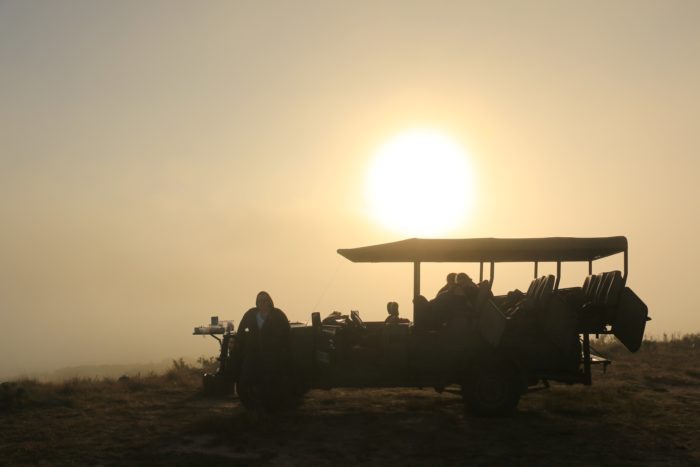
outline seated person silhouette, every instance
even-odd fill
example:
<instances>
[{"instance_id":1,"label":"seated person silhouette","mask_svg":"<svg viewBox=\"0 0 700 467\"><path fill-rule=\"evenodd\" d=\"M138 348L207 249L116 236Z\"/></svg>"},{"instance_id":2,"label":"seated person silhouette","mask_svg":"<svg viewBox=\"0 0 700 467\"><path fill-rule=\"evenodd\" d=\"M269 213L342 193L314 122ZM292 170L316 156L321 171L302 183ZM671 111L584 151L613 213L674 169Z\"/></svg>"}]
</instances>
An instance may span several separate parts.
<instances>
[{"instance_id":1,"label":"seated person silhouette","mask_svg":"<svg viewBox=\"0 0 700 467\"><path fill-rule=\"evenodd\" d=\"M436 295L436 296L442 294L442 293L451 292L454 288L456 285L456 280L457 274L453 272L452 272L447 275L446 280L446 284L440 289Z\"/></svg>"},{"instance_id":2,"label":"seated person silhouette","mask_svg":"<svg viewBox=\"0 0 700 467\"><path fill-rule=\"evenodd\" d=\"M430 302L436 323L438 327L443 327L457 318L461 318L464 314L470 316L474 313L478 292L478 288L467 274L462 272L456 275L456 285L449 290L440 294Z\"/></svg>"},{"instance_id":3,"label":"seated person silhouette","mask_svg":"<svg viewBox=\"0 0 700 467\"><path fill-rule=\"evenodd\" d=\"M456 276L457 288L455 289L456 295L466 296L467 307L468 311L473 311L477 300L479 289L470 276L462 272Z\"/></svg>"},{"instance_id":4,"label":"seated person silhouette","mask_svg":"<svg viewBox=\"0 0 700 467\"><path fill-rule=\"evenodd\" d=\"M409 319L401 318L399 316L399 306L397 302L391 301L387 303L387 309L388 315L384 322L387 324L392 324L409 323Z\"/></svg>"}]
</instances>

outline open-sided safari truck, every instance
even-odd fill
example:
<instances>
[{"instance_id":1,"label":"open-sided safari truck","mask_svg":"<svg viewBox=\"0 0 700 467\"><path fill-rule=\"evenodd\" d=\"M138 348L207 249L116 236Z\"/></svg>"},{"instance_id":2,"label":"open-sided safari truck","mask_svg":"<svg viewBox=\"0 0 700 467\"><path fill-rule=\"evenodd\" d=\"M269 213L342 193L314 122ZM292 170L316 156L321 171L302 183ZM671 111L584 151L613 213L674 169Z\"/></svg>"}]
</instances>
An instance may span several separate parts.
<instances>
[{"instance_id":1,"label":"open-sided safari truck","mask_svg":"<svg viewBox=\"0 0 700 467\"><path fill-rule=\"evenodd\" d=\"M628 273L628 245L625 237L591 238L558 238L516 239L413 239L359 248L338 250L339 254L354 262L404 262L413 264L414 288L414 315L411 323L363 322L355 311L346 320L321 320L319 313L312 313L312 325L292 325L290 367L293 382L290 391L318 388L349 387L432 387L439 391L451 385L459 385L466 404L476 413L486 415L506 414L514 410L522 394L530 388L548 385L549 381L591 385L591 366L598 364L609 365L609 361L591 352L590 335L613 334L632 352L639 350L648 318L648 308L626 284ZM471 310L442 322L435 319L437 303L421 296L420 267L423 262L479 263L480 274L477 297ZM228 324L195 328L195 334L222 334L219 372L204 377L205 389L231 390L235 387L244 404L252 404L251 389L239 376L240 347L233 344L241 332ZM502 296L493 296L491 289L495 274L495 263L530 262L534 264L534 278L525 292L516 290ZM559 288L562 262L588 262L588 273L580 287ZM593 261L617 254L623 254L623 271L593 272ZM540 263L556 263L556 275L537 275ZM484 264L489 265L489 279L483 279Z\"/></svg>"}]
</instances>

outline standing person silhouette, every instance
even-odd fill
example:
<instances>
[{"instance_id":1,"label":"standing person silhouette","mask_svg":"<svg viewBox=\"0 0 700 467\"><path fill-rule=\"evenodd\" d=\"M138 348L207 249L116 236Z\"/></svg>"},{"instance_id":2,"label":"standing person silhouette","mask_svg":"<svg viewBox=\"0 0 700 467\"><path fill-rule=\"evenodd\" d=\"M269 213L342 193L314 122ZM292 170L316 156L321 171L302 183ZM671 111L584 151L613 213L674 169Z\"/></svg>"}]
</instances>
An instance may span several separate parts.
<instances>
[{"instance_id":1,"label":"standing person silhouette","mask_svg":"<svg viewBox=\"0 0 700 467\"><path fill-rule=\"evenodd\" d=\"M288 333L290 328L288 319L283 311L275 307L271 296L265 291L260 291L256 297L256 306L248 310L244 315L238 328L244 329L248 328L250 333L254 328L268 336L271 333L281 334Z\"/></svg>"},{"instance_id":2,"label":"standing person silhouette","mask_svg":"<svg viewBox=\"0 0 700 467\"><path fill-rule=\"evenodd\" d=\"M262 291L257 294L255 307L248 310L241 320L236 340L237 350L241 356L238 391L240 397L259 398L261 403L267 406L280 402L287 385L289 364L288 359L290 351L290 324L284 312L274 306L271 296L266 291Z\"/></svg>"}]
</instances>

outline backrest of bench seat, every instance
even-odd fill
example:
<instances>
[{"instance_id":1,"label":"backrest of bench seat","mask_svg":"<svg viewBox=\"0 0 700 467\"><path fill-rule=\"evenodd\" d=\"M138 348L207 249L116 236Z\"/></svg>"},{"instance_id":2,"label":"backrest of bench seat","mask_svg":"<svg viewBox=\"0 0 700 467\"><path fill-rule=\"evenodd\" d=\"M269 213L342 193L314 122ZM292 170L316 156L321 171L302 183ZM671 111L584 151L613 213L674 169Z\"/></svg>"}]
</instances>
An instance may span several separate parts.
<instances>
[{"instance_id":1,"label":"backrest of bench seat","mask_svg":"<svg viewBox=\"0 0 700 467\"><path fill-rule=\"evenodd\" d=\"M606 300L607 295L607 291L610 286L612 280L612 276L608 272L600 273L600 279L597 287L593 296L593 303L597 305L604 305Z\"/></svg>"},{"instance_id":2,"label":"backrest of bench seat","mask_svg":"<svg viewBox=\"0 0 700 467\"><path fill-rule=\"evenodd\" d=\"M608 272L610 278L608 287L605 291L605 298L603 303L607 306L614 307L618 304L622 290L624 287L624 282L623 277L621 272L617 270Z\"/></svg>"},{"instance_id":3,"label":"backrest of bench seat","mask_svg":"<svg viewBox=\"0 0 700 467\"><path fill-rule=\"evenodd\" d=\"M538 278L534 278L531 282L526 293L526 297L530 297L534 296L538 283Z\"/></svg>"},{"instance_id":4,"label":"backrest of bench seat","mask_svg":"<svg viewBox=\"0 0 700 467\"><path fill-rule=\"evenodd\" d=\"M610 307L616 306L618 302L620 294L624 286L624 280L620 271L614 270L593 275L589 275L584 281L582 288L587 300L595 304Z\"/></svg>"},{"instance_id":5,"label":"backrest of bench seat","mask_svg":"<svg viewBox=\"0 0 700 467\"><path fill-rule=\"evenodd\" d=\"M587 279L589 279L587 286L584 290L584 292L588 301L594 301L595 296L596 292L601 280L602 276L598 274L594 275L590 275Z\"/></svg>"},{"instance_id":6,"label":"backrest of bench seat","mask_svg":"<svg viewBox=\"0 0 700 467\"><path fill-rule=\"evenodd\" d=\"M552 274L547 276L543 276L542 281L543 284L538 297L538 304L542 306L546 306L554 290L555 278Z\"/></svg>"},{"instance_id":7,"label":"backrest of bench seat","mask_svg":"<svg viewBox=\"0 0 700 467\"><path fill-rule=\"evenodd\" d=\"M551 274L546 276L542 276L537 278L532 281L528 289L526 296L534 300L537 307L546 306L547 303L553 292L555 281L555 277Z\"/></svg>"}]
</instances>

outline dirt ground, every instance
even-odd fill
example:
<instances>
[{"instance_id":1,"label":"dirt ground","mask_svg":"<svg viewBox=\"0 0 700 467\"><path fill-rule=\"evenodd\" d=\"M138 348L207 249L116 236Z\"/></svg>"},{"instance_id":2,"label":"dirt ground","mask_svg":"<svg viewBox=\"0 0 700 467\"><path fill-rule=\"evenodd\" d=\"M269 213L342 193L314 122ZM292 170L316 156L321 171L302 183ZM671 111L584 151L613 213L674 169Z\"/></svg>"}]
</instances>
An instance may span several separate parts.
<instances>
[{"instance_id":1,"label":"dirt ground","mask_svg":"<svg viewBox=\"0 0 700 467\"><path fill-rule=\"evenodd\" d=\"M604 348L615 361L606 374L596 370L593 387L557 386L524 395L514 417L482 420L465 412L460 396L449 392L439 394L431 389L332 390L310 392L298 409L274 416L251 413L240 407L235 397L211 399L201 396L199 370L179 366L162 375L135 377L125 380L74 380L52 385L29 381L4 384L0 408L0 464L185 465L582 465L700 465L700 337L694 336L667 342L647 342L639 353L633 355L615 345Z\"/></svg>"}]
</instances>

